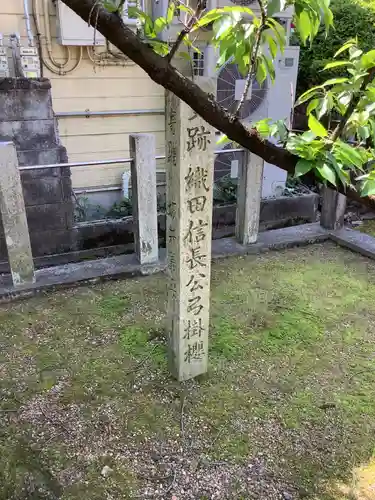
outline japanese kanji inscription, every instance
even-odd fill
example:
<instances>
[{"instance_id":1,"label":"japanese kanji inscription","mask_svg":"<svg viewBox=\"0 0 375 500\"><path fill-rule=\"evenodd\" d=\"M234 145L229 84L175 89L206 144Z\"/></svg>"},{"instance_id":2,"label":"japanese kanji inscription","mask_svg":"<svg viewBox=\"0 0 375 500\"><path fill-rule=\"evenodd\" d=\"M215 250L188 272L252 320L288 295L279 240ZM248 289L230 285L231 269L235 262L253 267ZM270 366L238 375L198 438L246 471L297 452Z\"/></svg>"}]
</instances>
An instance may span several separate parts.
<instances>
[{"instance_id":1,"label":"japanese kanji inscription","mask_svg":"<svg viewBox=\"0 0 375 500\"><path fill-rule=\"evenodd\" d=\"M166 121L167 190L167 229L168 295L168 332L171 370L179 380L189 379L207 371L210 287L213 173L215 136L213 129L188 106L172 94L167 92Z\"/></svg>"}]
</instances>

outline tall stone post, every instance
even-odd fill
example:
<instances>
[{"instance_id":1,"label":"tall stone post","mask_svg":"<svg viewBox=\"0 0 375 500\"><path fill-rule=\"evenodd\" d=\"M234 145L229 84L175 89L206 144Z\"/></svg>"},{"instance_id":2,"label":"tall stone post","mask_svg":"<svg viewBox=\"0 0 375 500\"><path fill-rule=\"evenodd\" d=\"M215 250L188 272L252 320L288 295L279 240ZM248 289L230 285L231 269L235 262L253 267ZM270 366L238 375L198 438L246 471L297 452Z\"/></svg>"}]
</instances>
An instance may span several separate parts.
<instances>
[{"instance_id":1,"label":"tall stone post","mask_svg":"<svg viewBox=\"0 0 375 500\"><path fill-rule=\"evenodd\" d=\"M151 134L134 134L129 136L131 155L133 159L131 166L132 198L134 228L135 252L140 264L152 264L158 262L158 235L157 212L156 161L155 137Z\"/></svg>"},{"instance_id":2,"label":"tall stone post","mask_svg":"<svg viewBox=\"0 0 375 500\"><path fill-rule=\"evenodd\" d=\"M14 287L19 288L23 288L35 282L34 267L24 201L20 175L18 165L16 150L12 142L0 142L0 209L11 272Z\"/></svg>"},{"instance_id":3,"label":"tall stone post","mask_svg":"<svg viewBox=\"0 0 375 500\"><path fill-rule=\"evenodd\" d=\"M257 241L259 227L260 209L262 190L263 169L264 161L259 157L245 150L243 161L240 164L238 179L237 205L236 218L236 225L235 230L236 238L241 244L246 245L254 243Z\"/></svg>"},{"instance_id":4,"label":"tall stone post","mask_svg":"<svg viewBox=\"0 0 375 500\"><path fill-rule=\"evenodd\" d=\"M322 189L322 207L320 223L322 227L326 229L333 230L339 229L343 226L344 222L344 218L346 207L346 196L325 186Z\"/></svg>"},{"instance_id":5,"label":"tall stone post","mask_svg":"<svg viewBox=\"0 0 375 500\"><path fill-rule=\"evenodd\" d=\"M166 145L167 167L167 253L168 275L168 328L170 369L173 375L180 381L189 379L207 371L210 289L212 217L213 174L215 137L214 130L188 106L171 93L166 94Z\"/></svg>"}]
</instances>

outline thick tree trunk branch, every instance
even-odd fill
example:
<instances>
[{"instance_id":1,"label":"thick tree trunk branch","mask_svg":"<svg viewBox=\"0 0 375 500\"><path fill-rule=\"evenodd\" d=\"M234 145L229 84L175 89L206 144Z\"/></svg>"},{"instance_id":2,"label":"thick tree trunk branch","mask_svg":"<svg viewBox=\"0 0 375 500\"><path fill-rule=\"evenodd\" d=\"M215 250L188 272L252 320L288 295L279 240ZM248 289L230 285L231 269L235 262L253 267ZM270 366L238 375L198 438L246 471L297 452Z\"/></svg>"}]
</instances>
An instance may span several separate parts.
<instances>
[{"instance_id":1,"label":"thick tree trunk branch","mask_svg":"<svg viewBox=\"0 0 375 500\"><path fill-rule=\"evenodd\" d=\"M294 175L295 166L298 158L282 148L276 146L268 141L263 140L254 129L248 129L240 120L229 113L197 85L184 76L171 66L166 58L160 56L144 43L140 41L134 32L122 22L119 16L110 13L98 5L97 26L98 31L123 53L141 67L150 77L153 81L172 92L187 104L211 125L251 152L259 156L269 163L275 165ZM84 20L88 22L93 6L98 3L97 0L61 0ZM339 188L342 193L355 200L365 204L375 210L375 199L367 197L362 199L356 190Z\"/></svg>"}]
</instances>

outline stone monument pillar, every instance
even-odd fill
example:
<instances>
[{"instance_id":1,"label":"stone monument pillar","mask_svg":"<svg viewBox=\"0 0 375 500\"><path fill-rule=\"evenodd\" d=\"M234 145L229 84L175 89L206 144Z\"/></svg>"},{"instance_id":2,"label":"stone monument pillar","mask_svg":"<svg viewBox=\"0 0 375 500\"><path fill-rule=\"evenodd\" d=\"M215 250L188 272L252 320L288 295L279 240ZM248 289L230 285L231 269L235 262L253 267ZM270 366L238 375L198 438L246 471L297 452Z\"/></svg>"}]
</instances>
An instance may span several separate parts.
<instances>
[{"instance_id":1,"label":"stone monument pillar","mask_svg":"<svg viewBox=\"0 0 375 500\"><path fill-rule=\"evenodd\" d=\"M215 137L214 130L186 104L170 92L166 94L166 146L167 168L167 247L168 283L168 329L170 370L179 381L187 380L207 371L210 291L213 179Z\"/></svg>"}]
</instances>

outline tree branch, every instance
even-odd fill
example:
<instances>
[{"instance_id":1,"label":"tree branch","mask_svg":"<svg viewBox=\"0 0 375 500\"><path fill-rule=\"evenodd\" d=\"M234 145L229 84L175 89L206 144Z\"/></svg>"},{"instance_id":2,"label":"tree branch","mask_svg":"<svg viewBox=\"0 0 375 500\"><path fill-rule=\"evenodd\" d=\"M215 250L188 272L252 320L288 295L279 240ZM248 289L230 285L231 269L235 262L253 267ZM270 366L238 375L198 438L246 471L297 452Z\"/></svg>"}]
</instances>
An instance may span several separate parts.
<instances>
[{"instance_id":1,"label":"tree branch","mask_svg":"<svg viewBox=\"0 0 375 500\"><path fill-rule=\"evenodd\" d=\"M190 32L194 26L201 16L207 5L207 0L198 0L196 10L183 30L180 32L176 41L172 47L170 52L167 57L168 62L171 62L174 56L184 39Z\"/></svg>"},{"instance_id":2,"label":"tree branch","mask_svg":"<svg viewBox=\"0 0 375 500\"><path fill-rule=\"evenodd\" d=\"M298 158L286 150L262 139L255 129L248 129L240 120L229 113L195 83L185 77L169 64L166 58L158 55L149 47L140 41L138 37L123 22L117 15L110 13L101 6L98 11L97 24L98 31L123 53L142 68L154 82L162 86L173 93L187 104L207 122L212 126L225 134L229 138L263 159L267 162L277 166L293 175ZM97 0L61 0L86 22L89 18L90 12ZM368 197L362 198L354 189L340 187L340 191L347 196L368 206L375 211L375 199Z\"/></svg>"},{"instance_id":3,"label":"tree branch","mask_svg":"<svg viewBox=\"0 0 375 500\"><path fill-rule=\"evenodd\" d=\"M262 33L266 26L267 15L265 9L263 5L262 0L257 0L260 7L261 15L261 22L256 36L254 48L252 52L250 61L248 74L246 79L243 93L240 100L235 108L234 113L237 117L245 101L253 78L255 74L257 58L260 47L261 41L261 37Z\"/></svg>"}]
</instances>

